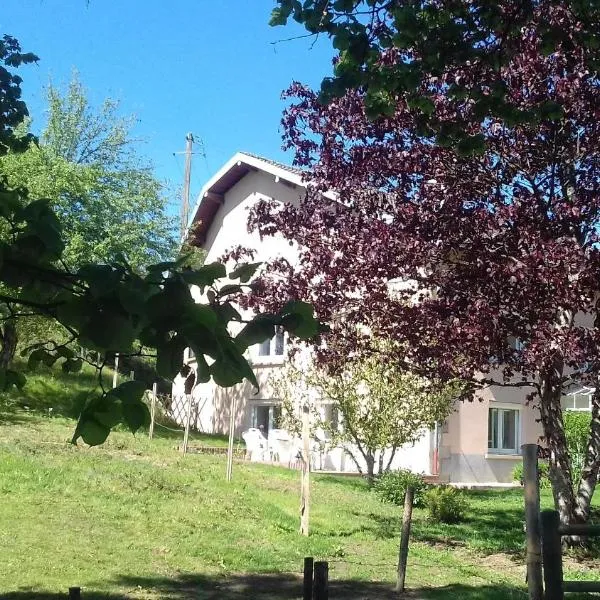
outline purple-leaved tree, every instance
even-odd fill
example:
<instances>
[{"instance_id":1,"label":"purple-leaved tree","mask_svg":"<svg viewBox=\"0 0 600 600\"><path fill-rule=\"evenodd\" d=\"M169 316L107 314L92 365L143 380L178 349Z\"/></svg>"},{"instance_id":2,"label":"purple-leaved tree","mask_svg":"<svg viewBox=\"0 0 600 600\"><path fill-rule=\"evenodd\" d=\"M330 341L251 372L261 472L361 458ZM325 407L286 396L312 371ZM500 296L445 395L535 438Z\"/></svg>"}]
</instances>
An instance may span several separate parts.
<instances>
[{"instance_id":1,"label":"purple-leaved tree","mask_svg":"<svg viewBox=\"0 0 600 600\"><path fill-rule=\"evenodd\" d=\"M600 337L598 310L600 295L600 86L597 72L598 46L588 34L590 25L568 2L543 1L527 4L529 10L519 16L519 29L497 26L488 37L468 38L471 54L453 55L453 61L427 60L427 47L404 39L401 20L371 21L372 32L396 28L400 41L377 48L363 65L343 46L335 73L361 71L364 80L345 78L325 104L319 94L295 82L284 95L291 101L283 117L285 146L295 151L295 163L306 168L310 182L305 202L299 207L258 204L250 222L266 236L277 229L300 247L301 259L296 269L280 261L271 265L257 287L257 302L276 304L291 295L313 303L320 318L330 322L342 353L334 354L321 345L316 354L328 365L339 365L347 352L369 351L370 333L395 341L402 351L391 357L422 375L447 380L456 378L480 385L495 383L521 387L538 408L549 456L553 494L563 522L586 522L600 467ZM563 423L560 395L571 384L595 386L587 452L580 481L573 481ZM435 2L455 24L485 2ZM410 85L393 84L404 66L421 65ZM364 84L369 73L388 73L384 82ZM335 193L335 201L322 195L325 190ZM404 281L411 285L390 286L390 281ZM515 3L498 3L500 12ZM495 50L479 61L489 47ZM548 31L556 33L549 44Z\"/></svg>"}]
</instances>

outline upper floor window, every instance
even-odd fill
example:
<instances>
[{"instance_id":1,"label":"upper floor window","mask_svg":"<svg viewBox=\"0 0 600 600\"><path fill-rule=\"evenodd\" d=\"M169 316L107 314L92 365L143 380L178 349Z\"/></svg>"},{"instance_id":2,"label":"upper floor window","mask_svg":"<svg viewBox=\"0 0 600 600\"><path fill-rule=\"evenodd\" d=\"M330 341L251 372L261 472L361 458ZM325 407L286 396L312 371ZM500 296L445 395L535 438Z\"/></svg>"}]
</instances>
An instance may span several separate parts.
<instances>
[{"instance_id":1,"label":"upper floor window","mask_svg":"<svg viewBox=\"0 0 600 600\"><path fill-rule=\"evenodd\" d=\"M279 330L273 338L263 341L259 346L258 355L262 357L271 356L283 356L285 348L285 335L283 330Z\"/></svg>"},{"instance_id":2,"label":"upper floor window","mask_svg":"<svg viewBox=\"0 0 600 600\"><path fill-rule=\"evenodd\" d=\"M591 411L591 403L594 392L593 388L585 387L563 396L561 400L561 403L563 410L576 411Z\"/></svg>"},{"instance_id":3,"label":"upper floor window","mask_svg":"<svg viewBox=\"0 0 600 600\"><path fill-rule=\"evenodd\" d=\"M506 408L498 408L490 407L488 417L488 449L494 453L515 454L520 454L520 412L518 409Z\"/></svg>"}]
</instances>

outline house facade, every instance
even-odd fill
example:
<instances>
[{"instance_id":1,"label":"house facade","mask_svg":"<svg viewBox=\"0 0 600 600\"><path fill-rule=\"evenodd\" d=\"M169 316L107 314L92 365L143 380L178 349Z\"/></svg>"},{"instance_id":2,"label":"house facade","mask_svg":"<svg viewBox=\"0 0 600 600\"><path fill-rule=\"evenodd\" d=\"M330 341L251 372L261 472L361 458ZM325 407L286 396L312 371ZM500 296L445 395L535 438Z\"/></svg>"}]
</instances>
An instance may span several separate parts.
<instances>
[{"instance_id":1,"label":"house facade","mask_svg":"<svg viewBox=\"0 0 600 600\"><path fill-rule=\"evenodd\" d=\"M521 444L537 442L541 434L537 410L525 404L527 388L492 387L481 391L474 402L459 403L448 419L430 431L425 431L417 443L401 448L393 459L392 468L406 468L456 484L493 486L511 484L513 467L520 462ZM255 261L268 261L282 256L293 263L297 258L296 251L283 236L275 235L262 239L254 232L248 232L247 222L249 209L261 199L275 200L284 203L299 203L306 189L299 170L251 154L237 153L205 185L193 210L193 230L196 243L206 249L206 263L218 260L231 248L239 245L256 250ZM297 449L295 442L277 427L282 405L274 381L286 362L287 340L282 333L252 349L249 358L260 385L258 394L248 382L224 390L210 383L193 385L194 358L186 355L185 360L191 370L187 377L178 376L173 387L174 417L183 422L189 397L186 392L191 392L191 426L202 432L227 434L232 423L236 437L248 431L260 430L278 450L269 457L284 464L293 462ZM331 447L324 439L312 449L313 468L329 471L354 471L358 468L343 449ZM337 415L325 398L318 405L322 419L337 419Z\"/></svg>"}]
</instances>

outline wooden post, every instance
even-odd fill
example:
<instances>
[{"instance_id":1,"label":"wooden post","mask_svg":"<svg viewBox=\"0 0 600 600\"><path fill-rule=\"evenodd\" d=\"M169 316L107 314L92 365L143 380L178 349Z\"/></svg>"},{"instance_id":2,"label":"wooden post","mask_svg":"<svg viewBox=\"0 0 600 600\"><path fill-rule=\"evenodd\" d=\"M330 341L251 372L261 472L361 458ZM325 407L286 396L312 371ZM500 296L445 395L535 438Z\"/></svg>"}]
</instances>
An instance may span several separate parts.
<instances>
[{"instance_id":1,"label":"wooden post","mask_svg":"<svg viewBox=\"0 0 600 600\"><path fill-rule=\"evenodd\" d=\"M302 459L301 490L301 502L300 513L301 517L300 530L301 535L309 536L309 519L310 497L310 441L309 418L309 408L306 403L303 407L302 424L302 444L303 442Z\"/></svg>"},{"instance_id":2,"label":"wooden post","mask_svg":"<svg viewBox=\"0 0 600 600\"><path fill-rule=\"evenodd\" d=\"M235 422L235 416L236 404L235 395L230 404L229 434L228 440L227 463L227 472L226 477L227 481L231 481L232 477L233 457L234 434ZM228 397L228 393L226 390L226 394Z\"/></svg>"},{"instance_id":3,"label":"wooden post","mask_svg":"<svg viewBox=\"0 0 600 600\"><path fill-rule=\"evenodd\" d=\"M526 563L529 600L543 600L542 554L541 541L540 510L539 476L537 455L538 451L537 444L523 444L522 448L526 529Z\"/></svg>"},{"instance_id":4,"label":"wooden post","mask_svg":"<svg viewBox=\"0 0 600 600\"><path fill-rule=\"evenodd\" d=\"M184 438L182 446L182 454L186 455L188 446L189 432L191 420L192 398L192 394L187 394L187 400L188 398L187 407L186 421L185 423Z\"/></svg>"},{"instance_id":5,"label":"wooden post","mask_svg":"<svg viewBox=\"0 0 600 600\"><path fill-rule=\"evenodd\" d=\"M542 547L543 557L545 593L544 600L564 600L564 590L562 564L562 559L561 536L559 532L560 520L558 512L553 510L544 510L541 514L542 538Z\"/></svg>"},{"instance_id":6,"label":"wooden post","mask_svg":"<svg viewBox=\"0 0 600 600\"><path fill-rule=\"evenodd\" d=\"M397 581L395 590L400 593L404 593L407 562L409 547L409 542L411 526L414 492L413 487L406 487L402 524L397 573Z\"/></svg>"},{"instance_id":7,"label":"wooden post","mask_svg":"<svg viewBox=\"0 0 600 600\"><path fill-rule=\"evenodd\" d=\"M153 435L155 419L156 402L157 396L157 383L155 382L152 387L151 405L150 414L151 418L149 432L149 439L153 439Z\"/></svg>"},{"instance_id":8,"label":"wooden post","mask_svg":"<svg viewBox=\"0 0 600 600\"><path fill-rule=\"evenodd\" d=\"M313 596L312 594L313 590L313 571L314 561L313 557L304 557L304 566L303 589L303 600L312 600Z\"/></svg>"},{"instance_id":9,"label":"wooden post","mask_svg":"<svg viewBox=\"0 0 600 600\"><path fill-rule=\"evenodd\" d=\"M115 353L114 365L113 380L113 388L117 387L118 379L119 358L119 353Z\"/></svg>"},{"instance_id":10,"label":"wooden post","mask_svg":"<svg viewBox=\"0 0 600 600\"><path fill-rule=\"evenodd\" d=\"M81 591L80 587L70 587L69 590L69 600L81 600Z\"/></svg>"},{"instance_id":11,"label":"wooden post","mask_svg":"<svg viewBox=\"0 0 600 600\"><path fill-rule=\"evenodd\" d=\"M328 563L324 561L318 561L314 563L314 577L313 600L328 600Z\"/></svg>"}]
</instances>

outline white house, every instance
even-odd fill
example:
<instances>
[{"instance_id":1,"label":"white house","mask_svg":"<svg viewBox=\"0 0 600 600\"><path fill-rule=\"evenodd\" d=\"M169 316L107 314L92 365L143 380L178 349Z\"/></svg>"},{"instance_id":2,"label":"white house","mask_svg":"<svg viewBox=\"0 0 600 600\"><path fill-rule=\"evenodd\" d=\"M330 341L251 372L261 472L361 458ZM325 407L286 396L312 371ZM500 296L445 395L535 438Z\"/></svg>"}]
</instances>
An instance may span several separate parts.
<instances>
[{"instance_id":1,"label":"white house","mask_svg":"<svg viewBox=\"0 0 600 600\"><path fill-rule=\"evenodd\" d=\"M398 451L392 467L403 467L453 483L483 485L510 484L512 469L520 460L520 446L524 443L537 441L541 432L537 421L537 410L525 405L526 389L500 388L483 389L476 402L457 405L454 413L434 431L425 431L418 442ZM294 247L278 235L263 239L247 228L248 211L259 199L274 199L283 203L298 203L304 196L306 187L300 170L247 153L237 153L204 186L192 213L192 220L195 242L207 251L206 262L218 260L231 248L239 245L256 250L256 261L267 261L282 256L293 262L297 257ZM247 382L228 389L219 388L210 382L193 386L193 372L188 378L187 386L192 395L192 426L205 433L228 433L231 417L237 437L252 427L264 431L276 452L265 452L262 458L271 457L284 463L293 461L297 448L277 426L282 404L272 384L272 376L286 361L286 337L279 333L275 338L251 349L250 359L260 385L259 394ZM313 468L335 471L354 471L356 467L340 448L329 448L326 444L314 449ZM178 377L173 388L173 404L175 417L182 421L185 410L184 377ZM336 418L330 404L323 400L320 409L323 417ZM575 398L565 397L566 406L570 401L579 409L585 401L581 393ZM187 356L186 361L193 371L194 358Z\"/></svg>"}]
</instances>

